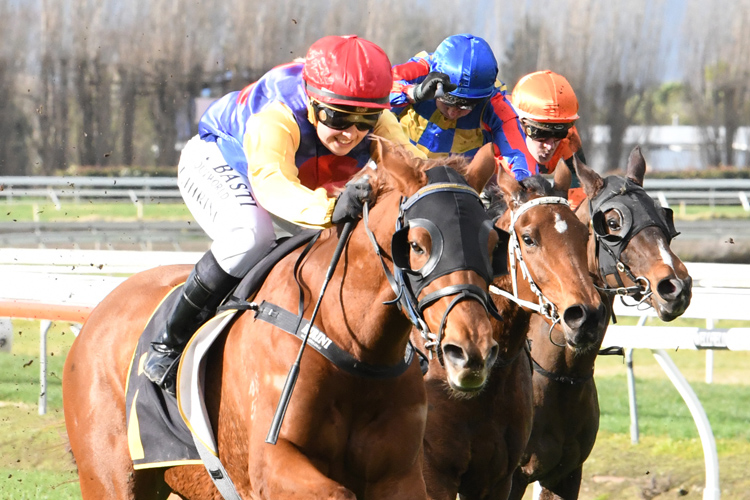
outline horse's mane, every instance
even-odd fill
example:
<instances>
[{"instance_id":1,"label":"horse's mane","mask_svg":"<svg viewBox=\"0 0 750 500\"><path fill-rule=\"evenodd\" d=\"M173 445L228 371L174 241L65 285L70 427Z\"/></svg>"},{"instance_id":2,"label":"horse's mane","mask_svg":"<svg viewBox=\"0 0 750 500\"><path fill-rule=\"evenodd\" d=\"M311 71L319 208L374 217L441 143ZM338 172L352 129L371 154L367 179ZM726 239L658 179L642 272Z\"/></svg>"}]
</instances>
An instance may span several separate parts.
<instances>
[{"instance_id":1,"label":"horse's mane","mask_svg":"<svg viewBox=\"0 0 750 500\"><path fill-rule=\"evenodd\" d=\"M466 157L458 155L451 155L447 157L441 158L424 159L416 157L407 149L402 145L396 144L382 138L376 138L385 147L389 147L391 155L411 166L415 171L424 172L436 166L447 166L452 168L464 176L471 160ZM394 189L395 184L391 176L385 168L376 168L378 169L364 168L355 177L357 178L363 175L370 175L372 185L378 197ZM377 165L379 166L384 159L378 158Z\"/></svg>"},{"instance_id":2,"label":"horse's mane","mask_svg":"<svg viewBox=\"0 0 750 500\"><path fill-rule=\"evenodd\" d=\"M520 205L530 200L533 196L537 197L542 196L556 196L567 197L567 193L563 193L554 189L554 187L546 178L541 175L537 174L524 179L519 183L523 189L514 196L514 202ZM508 205L502 191L496 184L492 184L485 189L485 193L490 201L488 209L488 213L493 219L501 216L508 210Z\"/></svg>"}]
</instances>

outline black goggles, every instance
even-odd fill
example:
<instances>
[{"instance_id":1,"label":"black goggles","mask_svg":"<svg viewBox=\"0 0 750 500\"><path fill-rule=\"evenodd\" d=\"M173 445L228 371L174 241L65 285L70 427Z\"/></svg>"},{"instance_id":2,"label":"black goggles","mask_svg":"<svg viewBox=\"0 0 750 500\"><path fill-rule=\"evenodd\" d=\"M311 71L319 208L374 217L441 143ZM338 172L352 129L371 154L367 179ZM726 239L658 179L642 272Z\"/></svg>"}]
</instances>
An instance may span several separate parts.
<instances>
[{"instance_id":1,"label":"black goggles","mask_svg":"<svg viewBox=\"0 0 750 500\"><path fill-rule=\"evenodd\" d=\"M353 125L360 131L371 131L375 126L382 112L382 111L371 112L367 114L348 112L331 108L331 107L323 105L314 101L312 104L316 117L321 123L330 128L336 130L345 130L349 128Z\"/></svg>"},{"instance_id":2,"label":"black goggles","mask_svg":"<svg viewBox=\"0 0 750 500\"><path fill-rule=\"evenodd\" d=\"M569 123L552 123L539 126L525 121L523 124L526 135L533 140L543 141L549 139L561 140L566 138L569 130L573 125Z\"/></svg>"},{"instance_id":3,"label":"black goggles","mask_svg":"<svg viewBox=\"0 0 750 500\"><path fill-rule=\"evenodd\" d=\"M455 96L450 94L446 94L437 98L440 102L449 107L454 107L463 110L473 110L484 99L468 99Z\"/></svg>"}]
</instances>

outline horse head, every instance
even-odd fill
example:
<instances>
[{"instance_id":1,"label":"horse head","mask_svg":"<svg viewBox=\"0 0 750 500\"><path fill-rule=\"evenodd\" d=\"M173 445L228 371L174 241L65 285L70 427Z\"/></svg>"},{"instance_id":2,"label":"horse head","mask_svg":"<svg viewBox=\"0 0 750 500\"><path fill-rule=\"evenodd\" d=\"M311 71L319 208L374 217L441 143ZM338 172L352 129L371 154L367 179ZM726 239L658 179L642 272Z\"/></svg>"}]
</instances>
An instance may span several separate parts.
<instances>
[{"instance_id":1,"label":"horse head","mask_svg":"<svg viewBox=\"0 0 750 500\"><path fill-rule=\"evenodd\" d=\"M550 340L560 346L566 345L577 351L583 351L597 345L603 336L608 320L605 307L589 273L587 262L587 229L571 210L565 197L570 184L570 173L563 169L556 170L554 186L537 174L520 182L501 170L498 175L498 185L502 194L502 202L507 208L498 220L498 225L511 233L509 248L510 276L502 279L502 287L507 288L510 279L514 295L545 316L550 324ZM554 339L552 327L558 322L565 336L564 340Z\"/></svg>"},{"instance_id":2,"label":"horse head","mask_svg":"<svg viewBox=\"0 0 750 500\"><path fill-rule=\"evenodd\" d=\"M653 306L661 320L670 321L680 316L688 308L692 294L692 280L684 264L670 249L671 240L678 234L674 227L672 211L659 206L643 189L643 182L646 166L640 147L636 145L629 157L625 176L610 176L603 178L583 163L576 161L576 170L588 199L588 203L582 203L579 218L591 228L589 267L605 281L606 290L615 295L629 295L638 303L646 302Z\"/></svg>"},{"instance_id":3,"label":"horse head","mask_svg":"<svg viewBox=\"0 0 750 500\"><path fill-rule=\"evenodd\" d=\"M494 312L494 306L488 295L488 286L495 276L507 273L505 258L507 235L495 228L485 210L478 195L494 172L494 160L491 148L484 147L471 162L461 157L432 160L422 160L410 157L389 148L381 147L382 160L378 167L388 170L395 182L396 189L403 197L390 247L396 285L394 289L401 308L407 313L419 334L413 336L415 343L423 349L445 370L449 387L458 392L473 392L482 388L497 357L499 347L493 338L489 314Z\"/></svg>"},{"instance_id":4,"label":"horse head","mask_svg":"<svg viewBox=\"0 0 750 500\"><path fill-rule=\"evenodd\" d=\"M676 234L670 211L662 210L642 189L646 164L637 146L630 155L626 176L601 177L574 157L574 166L589 200L579 206L576 215L588 230L581 236L588 246L588 269L609 309L615 295L629 295L639 302L653 305L662 319L670 320L683 313L689 302L691 281L682 263L670 250L669 243ZM520 499L530 481L539 480L542 498L556 497L578 498L582 466L594 446L599 425L600 410L593 375L600 342L584 353L551 348L548 342L534 342L531 349L533 368L533 429L521 462L514 475L510 499ZM539 322L528 332L532 340L543 339L545 325ZM556 178L560 171L571 172L560 164L555 171Z\"/></svg>"}]
</instances>

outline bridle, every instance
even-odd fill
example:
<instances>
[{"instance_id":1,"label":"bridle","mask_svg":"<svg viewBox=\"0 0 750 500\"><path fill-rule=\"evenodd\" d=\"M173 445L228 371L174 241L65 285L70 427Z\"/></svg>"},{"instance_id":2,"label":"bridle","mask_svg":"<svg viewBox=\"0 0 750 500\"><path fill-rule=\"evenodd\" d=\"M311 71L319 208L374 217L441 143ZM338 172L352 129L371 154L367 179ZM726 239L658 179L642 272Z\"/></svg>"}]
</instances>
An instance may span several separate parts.
<instances>
[{"instance_id":1,"label":"bridle","mask_svg":"<svg viewBox=\"0 0 750 500\"><path fill-rule=\"evenodd\" d=\"M462 300L477 300L488 313L501 320L500 315L486 290L474 284L464 283L447 286L427 294L419 300L421 292L432 282L439 277L458 270L474 270L489 284L494 278L507 273L507 264L505 259L508 234L495 227L485 211L480 198L476 191L468 185L458 173L448 167L434 167L426 172L430 182L407 199L402 198L395 230L391 243L393 272L386 265L381 253L381 249L369 227L369 207L365 204L363 219L366 231L380 260L386 277L396 297L385 304L396 304L406 315L425 341L425 346L430 360L435 355L443 365L441 345L449 312ZM429 233L431 240L430 257L420 269L412 269L409 262L408 233L410 228L420 227ZM438 332L432 332L424 319L424 310L443 297L453 297L442 317ZM499 243L491 257L488 251L486 243L492 230L498 233ZM443 233L449 230L458 233L458 237L450 233L444 238ZM452 204L454 211L450 213L447 207Z\"/></svg>"},{"instance_id":2,"label":"bridle","mask_svg":"<svg viewBox=\"0 0 750 500\"><path fill-rule=\"evenodd\" d=\"M590 223L595 239L595 253L600 276L605 284L597 287L601 292L614 296L619 296L625 304L625 297L632 297L636 302L633 306L639 306L649 300L653 293L652 286L645 276L635 276L629 266L621 260L622 253L634 236L647 227L654 226L660 228L669 243L680 233L675 230L672 209L659 207L643 188L630 179L614 176L604 178L604 186L596 196L589 200ZM620 215L621 229L617 235L607 233L605 213L613 209ZM625 275L634 285L626 287L620 275ZM608 278L611 274L614 278L618 286L612 287L608 285Z\"/></svg>"},{"instance_id":3,"label":"bridle","mask_svg":"<svg viewBox=\"0 0 750 500\"><path fill-rule=\"evenodd\" d=\"M490 292L505 297L521 306L539 313L551 321L550 332L550 341L552 331L555 325L561 321L556 305L545 296L534 280L523 258L515 225L522 214L535 207L543 205L562 205L569 206L568 199L556 196L546 196L527 201L518 207L516 211L510 210L510 240L508 246L508 257L513 294L511 294L493 285L490 286ZM537 304L518 298L518 286L516 274L516 265L521 270L522 276L527 282L531 290L537 297Z\"/></svg>"}]
</instances>

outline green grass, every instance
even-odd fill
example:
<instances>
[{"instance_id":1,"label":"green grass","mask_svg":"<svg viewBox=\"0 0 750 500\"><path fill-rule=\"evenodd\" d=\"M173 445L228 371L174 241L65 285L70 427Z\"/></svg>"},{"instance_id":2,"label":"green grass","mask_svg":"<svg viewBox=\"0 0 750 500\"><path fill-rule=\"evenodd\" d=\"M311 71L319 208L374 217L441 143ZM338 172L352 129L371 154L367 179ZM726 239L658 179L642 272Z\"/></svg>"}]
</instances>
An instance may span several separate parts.
<instances>
[{"instance_id":1,"label":"green grass","mask_svg":"<svg viewBox=\"0 0 750 500\"><path fill-rule=\"evenodd\" d=\"M27 222L37 220L41 222L71 222L96 220L113 221L137 220L138 215L137 207L129 201L107 202L82 201L78 203L68 200L62 200L60 211L48 200L31 201L27 200L16 200L11 204L3 204L0 210L0 222ZM142 220L192 220L190 213L186 207L179 199L174 202L159 202L143 203L142 208Z\"/></svg>"},{"instance_id":2,"label":"green grass","mask_svg":"<svg viewBox=\"0 0 750 500\"><path fill-rule=\"evenodd\" d=\"M672 206L675 218L689 220L717 218L750 218L750 212L745 211L741 205L718 205L713 207L709 206L695 205L686 205L676 205Z\"/></svg>"},{"instance_id":3,"label":"green grass","mask_svg":"<svg viewBox=\"0 0 750 500\"><path fill-rule=\"evenodd\" d=\"M58 500L81 499L73 457L69 452L62 408L61 374L65 356L74 339L67 323L54 323L47 335L47 413L39 416L38 409L40 381L40 336L39 323L35 321L13 320L12 353L0 353L0 421L3 431L0 435L0 499L43 499Z\"/></svg>"},{"instance_id":4,"label":"green grass","mask_svg":"<svg viewBox=\"0 0 750 500\"><path fill-rule=\"evenodd\" d=\"M39 323L30 321L14 321L14 336L12 353L0 353L0 401L8 401L36 405L39 397L40 369ZM61 394L61 374L66 353L74 338L73 332L65 329L67 323L56 324L47 334L47 383L48 389L47 400L50 407L61 407L62 403Z\"/></svg>"},{"instance_id":5,"label":"green grass","mask_svg":"<svg viewBox=\"0 0 750 500\"><path fill-rule=\"evenodd\" d=\"M666 436L679 440L686 440L699 438L692 416L672 383L664 375L663 379L636 379L636 393L640 432L645 435L654 436ZM743 386L708 384L704 382L692 382L691 386L702 403L717 439L742 440L750 443L750 428L746 419L738 418L737 408L750 408L750 388ZM597 385L601 407L605 410L601 417L601 428L610 432L628 434L630 425L626 377L624 373L618 376L597 378ZM725 403L731 401L731 406ZM636 378L638 372L636 364Z\"/></svg>"},{"instance_id":6,"label":"green grass","mask_svg":"<svg viewBox=\"0 0 750 500\"><path fill-rule=\"evenodd\" d=\"M58 472L9 469L0 467L0 498L18 500L81 500L81 495L77 475L74 470L70 470Z\"/></svg>"}]
</instances>

